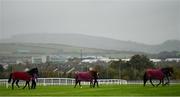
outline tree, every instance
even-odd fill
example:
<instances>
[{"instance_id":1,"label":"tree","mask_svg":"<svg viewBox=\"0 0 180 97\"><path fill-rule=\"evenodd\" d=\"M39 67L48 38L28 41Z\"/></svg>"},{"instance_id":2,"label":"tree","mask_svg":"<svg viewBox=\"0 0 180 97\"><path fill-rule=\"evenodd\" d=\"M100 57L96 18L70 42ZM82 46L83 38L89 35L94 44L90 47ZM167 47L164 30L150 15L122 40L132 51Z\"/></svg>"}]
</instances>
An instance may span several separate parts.
<instances>
[{"instance_id":1,"label":"tree","mask_svg":"<svg viewBox=\"0 0 180 97\"><path fill-rule=\"evenodd\" d=\"M153 62L150 61L149 58L148 58L144 55L134 55L134 57L133 55L128 63L130 67L130 70L132 74L129 74L132 76L129 78L134 79L141 79L143 75L145 70L148 68L154 68Z\"/></svg>"},{"instance_id":2,"label":"tree","mask_svg":"<svg viewBox=\"0 0 180 97\"><path fill-rule=\"evenodd\" d=\"M144 55L136 55L132 56L132 57L129 62L129 63L134 69L143 70L149 68L154 68L153 62L150 61L149 58L148 58Z\"/></svg>"},{"instance_id":3,"label":"tree","mask_svg":"<svg viewBox=\"0 0 180 97\"><path fill-rule=\"evenodd\" d=\"M133 56L132 56L129 62L121 61L123 60L116 61L112 61L108 67L107 70L108 68L107 72L108 71L107 73L109 78L118 78L130 80L134 79L132 80L142 79L142 77L144 73L144 71L148 68L154 68L154 66L152 62L144 55L135 55Z\"/></svg>"},{"instance_id":4,"label":"tree","mask_svg":"<svg viewBox=\"0 0 180 97\"><path fill-rule=\"evenodd\" d=\"M3 66L1 64L0 66L0 72L1 74L4 70Z\"/></svg>"},{"instance_id":5,"label":"tree","mask_svg":"<svg viewBox=\"0 0 180 97\"><path fill-rule=\"evenodd\" d=\"M112 77L117 78L122 78L123 73L122 72L123 69L126 69L127 65L125 64L127 63L121 60L117 61L111 61L111 62L108 68L110 70L107 70L110 77L110 74L112 79Z\"/></svg>"},{"instance_id":6,"label":"tree","mask_svg":"<svg viewBox=\"0 0 180 97\"><path fill-rule=\"evenodd\" d=\"M4 70L3 66L1 64L0 66L0 78L3 78L3 74L2 74Z\"/></svg>"}]
</instances>

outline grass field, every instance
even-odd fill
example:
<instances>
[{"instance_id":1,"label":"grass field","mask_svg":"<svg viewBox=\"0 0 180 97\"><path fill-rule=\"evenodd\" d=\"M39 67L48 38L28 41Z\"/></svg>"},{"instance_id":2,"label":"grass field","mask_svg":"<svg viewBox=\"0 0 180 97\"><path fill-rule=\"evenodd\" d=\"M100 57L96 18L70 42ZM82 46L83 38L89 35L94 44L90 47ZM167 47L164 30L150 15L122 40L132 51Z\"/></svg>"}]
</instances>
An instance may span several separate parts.
<instances>
[{"instance_id":1,"label":"grass field","mask_svg":"<svg viewBox=\"0 0 180 97\"><path fill-rule=\"evenodd\" d=\"M163 87L161 86L157 87L153 87L150 85L146 85L148 86L144 87L141 85L102 85L98 88L89 88L89 86L83 86L83 88L78 88L80 87L74 88L72 87L74 86L38 86L37 89L33 90L24 89L24 90L20 88L16 88L13 90L11 90L11 87L7 88L0 86L0 96L180 96L180 84L175 84L177 85L172 85Z\"/></svg>"}]
</instances>

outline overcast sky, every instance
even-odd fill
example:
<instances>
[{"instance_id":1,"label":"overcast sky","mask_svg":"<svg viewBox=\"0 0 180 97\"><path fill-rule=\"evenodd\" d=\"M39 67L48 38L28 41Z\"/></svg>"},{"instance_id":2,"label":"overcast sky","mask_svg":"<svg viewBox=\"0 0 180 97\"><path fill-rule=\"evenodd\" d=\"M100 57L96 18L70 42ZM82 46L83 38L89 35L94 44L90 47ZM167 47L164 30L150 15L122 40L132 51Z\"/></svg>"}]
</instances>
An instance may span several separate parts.
<instances>
[{"instance_id":1,"label":"overcast sky","mask_svg":"<svg viewBox=\"0 0 180 97\"><path fill-rule=\"evenodd\" d=\"M1 0L0 9L0 30L0 38L4 38L9 37L16 34L27 33L75 33L86 34L90 35L107 37L121 40L132 41L149 44L158 44L170 39L180 39L180 0Z\"/></svg>"}]
</instances>

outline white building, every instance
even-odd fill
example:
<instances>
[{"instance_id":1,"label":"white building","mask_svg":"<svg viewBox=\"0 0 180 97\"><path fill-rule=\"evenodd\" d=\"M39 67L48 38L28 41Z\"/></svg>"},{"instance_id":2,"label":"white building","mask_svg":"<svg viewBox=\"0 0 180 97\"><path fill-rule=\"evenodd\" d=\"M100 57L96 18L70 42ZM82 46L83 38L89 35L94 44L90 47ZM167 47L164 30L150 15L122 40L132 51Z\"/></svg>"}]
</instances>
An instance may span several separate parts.
<instances>
[{"instance_id":1,"label":"white building","mask_svg":"<svg viewBox=\"0 0 180 97\"><path fill-rule=\"evenodd\" d=\"M166 58L165 61L169 61L170 62L175 61L176 62L180 62L180 58Z\"/></svg>"},{"instance_id":2,"label":"white building","mask_svg":"<svg viewBox=\"0 0 180 97\"><path fill-rule=\"evenodd\" d=\"M94 63L98 61L97 59L84 59L80 62L85 63Z\"/></svg>"},{"instance_id":3,"label":"white building","mask_svg":"<svg viewBox=\"0 0 180 97\"><path fill-rule=\"evenodd\" d=\"M54 63L65 62L66 60L66 58L62 56L53 55L49 55L48 57L47 55L47 62L56 62Z\"/></svg>"},{"instance_id":4,"label":"white building","mask_svg":"<svg viewBox=\"0 0 180 97\"><path fill-rule=\"evenodd\" d=\"M34 56L36 57L32 57L31 61L32 59L32 63L36 63L37 64L42 63L46 63L47 61L46 56Z\"/></svg>"},{"instance_id":5,"label":"white building","mask_svg":"<svg viewBox=\"0 0 180 97\"><path fill-rule=\"evenodd\" d=\"M150 59L150 61L155 62L161 62L163 60L159 59ZM128 58L126 59L122 59L120 60L127 62L131 60Z\"/></svg>"},{"instance_id":6,"label":"white building","mask_svg":"<svg viewBox=\"0 0 180 97\"><path fill-rule=\"evenodd\" d=\"M161 62L163 60L159 59L151 59L149 60L156 63L157 62Z\"/></svg>"},{"instance_id":7,"label":"white building","mask_svg":"<svg viewBox=\"0 0 180 97\"><path fill-rule=\"evenodd\" d=\"M122 59L120 60L127 62L131 60L128 58L126 59Z\"/></svg>"},{"instance_id":8,"label":"white building","mask_svg":"<svg viewBox=\"0 0 180 97\"><path fill-rule=\"evenodd\" d=\"M119 59L113 59L105 57L99 56L92 56L94 57L90 56L86 56L88 57L82 57L86 59L84 59L80 62L89 63L94 63L99 61L109 63L107 62L114 61L119 61Z\"/></svg>"}]
</instances>

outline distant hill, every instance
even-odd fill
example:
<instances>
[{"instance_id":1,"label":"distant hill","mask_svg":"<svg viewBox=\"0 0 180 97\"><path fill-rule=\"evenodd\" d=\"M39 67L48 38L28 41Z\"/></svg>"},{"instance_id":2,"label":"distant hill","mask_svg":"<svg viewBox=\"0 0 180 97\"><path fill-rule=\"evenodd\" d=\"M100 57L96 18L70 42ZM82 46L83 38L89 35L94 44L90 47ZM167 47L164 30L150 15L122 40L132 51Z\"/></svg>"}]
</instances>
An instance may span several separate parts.
<instances>
[{"instance_id":1,"label":"distant hill","mask_svg":"<svg viewBox=\"0 0 180 97\"><path fill-rule=\"evenodd\" d=\"M88 48L92 48L108 50L127 51L137 52L154 53L158 53L164 51L180 51L180 41L178 40L169 40L161 44L157 45L150 45L144 44L128 41L124 41L112 39L108 38L91 36L79 34L20 34L22 35L17 35L12 37L12 38L1 40L0 41L2 43L45 43L61 44L73 46L80 47Z\"/></svg>"},{"instance_id":2,"label":"distant hill","mask_svg":"<svg viewBox=\"0 0 180 97\"><path fill-rule=\"evenodd\" d=\"M65 45L60 44L44 43L0 43L0 56L17 56L15 57L22 56L31 56L48 55L54 55L52 54L60 55L68 57L80 57L81 55L81 51L83 56L102 56L111 57L122 58L129 57L135 54L143 54L140 52L129 52L125 51L107 50L102 49L88 48L80 47Z\"/></svg>"}]
</instances>

